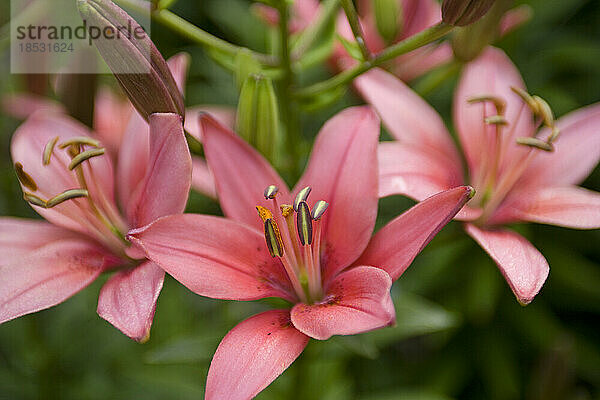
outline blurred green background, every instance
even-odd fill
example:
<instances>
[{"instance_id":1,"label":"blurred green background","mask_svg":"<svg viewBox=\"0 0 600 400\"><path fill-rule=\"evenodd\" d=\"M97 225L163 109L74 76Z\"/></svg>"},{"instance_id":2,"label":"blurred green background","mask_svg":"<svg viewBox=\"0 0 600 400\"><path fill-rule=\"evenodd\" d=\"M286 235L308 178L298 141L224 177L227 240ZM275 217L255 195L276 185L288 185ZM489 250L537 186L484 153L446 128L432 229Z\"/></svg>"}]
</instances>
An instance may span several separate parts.
<instances>
[{"instance_id":1,"label":"blurred green background","mask_svg":"<svg viewBox=\"0 0 600 400\"><path fill-rule=\"evenodd\" d=\"M517 227L546 255L552 269L544 287L531 306L520 307L494 264L453 222L430 244L393 288L398 326L365 335L334 338L326 342L311 341L306 351L281 377L257 397L261 399L295 399L420 400L477 399L577 400L600 399L600 232L531 225ZM172 279L167 279L158 305L150 342L141 345L131 341L95 314L96 302L104 277L76 296L54 308L0 325L0 399L202 399L208 364L221 338L239 321L270 306L267 302L228 302L199 298ZM498 42L520 69L530 91L548 100L558 115L600 100L600 2L596 0L527 0L534 12L532 20ZM267 29L249 12L249 0L178 0L173 11L209 31L232 42L260 50L266 47ZM155 23L152 37L166 58L184 49L194 57L187 89L187 104L237 104L237 91L232 76L211 60L203 50ZM10 164L9 141L19 122L0 113L0 214L36 218L35 213L20 199L21 193ZM323 111L301 113L302 132L307 150L320 125L342 107L361 102L350 92L343 99ZM0 96L24 90L25 77L9 74L9 57L5 45L0 52ZM448 119L456 75L426 94L426 98ZM408 200L397 197L381 200L379 226L412 204ZM219 214L218 204L193 193L187 210ZM324 66L307 71L302 80L313 81L331 74ZM582 186L600 191L600 168ZM0 2L0 26L8 22L9 1ZM109 84L114 84L112 77L101 77Z\"/></svg>"}]
</instances>

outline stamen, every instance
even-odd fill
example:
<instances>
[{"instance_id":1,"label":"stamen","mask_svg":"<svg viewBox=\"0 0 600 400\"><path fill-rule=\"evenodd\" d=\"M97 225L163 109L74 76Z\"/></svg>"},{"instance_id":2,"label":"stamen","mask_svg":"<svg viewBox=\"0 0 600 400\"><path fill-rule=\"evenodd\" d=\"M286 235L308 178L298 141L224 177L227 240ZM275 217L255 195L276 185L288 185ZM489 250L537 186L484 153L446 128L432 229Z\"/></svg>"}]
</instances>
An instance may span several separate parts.
<instances>
[{"instance_id":1,"label":"stamen","mask_svg":"<svg viewBox=\"0 0 600 400\"><path fill-rule=\"evenodd\" d=\"M264 207L260 206L256 206L257 211L259 216L264 223L267 219L273 219L273 216L270 210Z\"/></svg>"},{"instance_id":2,"label":"stamen","mask_svg":"<svg viewBox=\"0 0 600 400\"><path fill-rule=\"evenodd\" d=\"M493 103L499 115L503 115L506 108L506 102L502 98L492 95L479 95L481 96L476 96L468 98L467 101L470 103L489 102Z\"/></svg>"},{"instance_id":3,"label":"stamen","mask_svg":"<svg viewBox=\"0 0 600 400\"><path fill-rule=\"evenodd\" d=\"M537 95L531 96L537 104L538 113L537 114L541 116L544 123L547 127L554 127L554 116L552 111L548 103Z\"/></svg>"},{"instance_id":4,"label":"stamen","mask_svg":"<svg viewBox=\"0 0 600 400\"><path fill-rule=\"evenodd\" d=\"M495 115L493 116L487 117L483 120L486 124L499 125L508 125L508 122L503 115Z\"/></svg>"},{"instance_id":5,"label":"stamen","mask_svg":"<svg viewBox=\"0 0 600 400\"><path fill-rule=\"evenodd\" d=\"M58 140L59 140L59 136L56 136L47 143L44 149L43 156L43 165L48 165L50 164L51 156Z\"/></svg>"},{"instance_id":6,"label":"stamen","mask_svg":"<svg viewBox=\"0 0 600 400\"><path fill-rule=\"evenodd\" d=\"M68 167L70 171L79 166L81 163L94 157L100 156L105 154L105 148L101 148L99 149L94 149L85 151L80 153L74 157Z\"/></svg>"},{"instance_id":7,"label":"stamen","mask_svg":"<svg viewBox=\"0 0 600 400\"><path fill-rule=\"evenodd\" d=\"M298 212L300 202L305 201L306 201L312 189L309 185L301 190L300 191L297 195L296 197L293 205L294 211Z\"/></svg>"},{"instance_id":8,"label":"stamen","mask_svg":"<svg viewBox=\"0 0 600 400\"><path fill-rule=\"evenodd\" d=\"M56 206L64 202L69 200L83 197L87 197L89 195L87 190L81 189L70 189L48 200L46 203L47 208L51 208Z\"/></svg>"},{"instance_id":9,"label":"stamen","mask_svg":"<svg viewBox=\"0 0 600 400\"><path fill-rule=\"evenodd\" d=\"M312 215L312 219L316 221L320 219L328 207L328 203L322 200L319 200L314 206L312 212L311 217Z\"/></svg>"},{"instance_id":10,"label":"stamen","mask_svg":"<svg viewBox=\"0 0 600 400\"><path fill-rule=\"evenodd\" d=\"M284 204L280 206L281 213L284 218L286 218L292 214L294 210L292 205Z\"/></svg>"},{"instance_id":11,"label":"stamen","mask_svg":"<svg viewBox=\"0 0 600 400\"><path fill-rule=\"evenodd\" d=\"M264 191L264 195L265 199L274 199L278 192L278 187L274 185L269 185Z\"/></svg>"},{"instance_id":12,"label":"stamen","mask_svg":"<svg viewBox=\"0 0 600 400\"><path fill-rule=\"evenodd\" d=\"M73 158L80 154L81 150L81 146L78 144L74 144L70 146L67 151L70 157Z\"/></svg>"},{"instance_id":13,"label":"stamen","mask_svg":"<svg viewBox=\"0 0 600 400\"><path fill-rule=\"evenodd\" d=\"M17 177L21 184L30 190L34 192L38 190L38 187L34 179L28 174L24 171L23 166L20 162L18 162L14 164L15 170Z\"/></svg>"},{"instance_id":14,"label":"stamen","mask_svg":"<svg viewBox=\"0 0 600 400\"><path fill-rule=\"evenodd\" d=\"M297 223L297 229L299 238L302 245L310 245L312 242L312 220L309 207L305 201L301 201L298 206Z\"/></svg>"},{"instance_id":15,"label":"stamen","mask_svg":"<svg viewBox=\"0 0 600 400\"><path fill-rule=\"evenodd\" d=\"M551 134L548 138L547 141L550 145L551 144L557 139L560 134L560 130L558 127L554 126L553 125Z\"/></svg>"},{"instance_id":16,"label":"stamen","mask_svg":"<svg viewBox=\"0 0 600 400\"><path fill-rule=\"evenodd\" d=\"M83 136L78 136L80 137L73 137L59 144L59 149L64 149L70 146L79 145L86 145L94 147L98 147L100 146L100 142L91 138Z\"/></svg>"},{"instance_id":17,"label":"stamen","mask_svg":"<svg viewBox=\"0 0 600 400\"><path fill-rule=\"evenodd\" d=\"M24 192L23 196L24 200L33 205L38 206L43 208L47 208L47 204L44 200L37 196L31 193L25 192Z\"/></svg>"},{"instance_id":18,"label":"stamen","mask_svg":"<svg viewBox=\"0 0 600 400\"><path fill-rule=\"evenodd\" d=\"M279 231L277 227L271 219L267 219L264 224L265 228L265 237L267 246L270 253L272 257L283 257L283 245Z\"/></svg>"},{"instance_id":19,"label":"stamen","mask_svg":"<svg viewBox=\"0 0 600 400\"><path fill-rule=\"evenodd\" d=\"M517 87L511 86L511 90L522 98L525 102L530 108L534 114L538 115L540 111L539 108L539 103L530 95L526 91L522 89Z\"/></svg>"},{"instance_id":20,"label":"stamen","mask_svg":"<svg viewBox=\"0 0 600 400\"><path fill-rule=\"evenodd\" d=\"M549 152L553 152L554 148L551 143L544 141L534 137L520 137L515 140L518 144L536 148L542 150Z\"/></svg>"}]
</instances>

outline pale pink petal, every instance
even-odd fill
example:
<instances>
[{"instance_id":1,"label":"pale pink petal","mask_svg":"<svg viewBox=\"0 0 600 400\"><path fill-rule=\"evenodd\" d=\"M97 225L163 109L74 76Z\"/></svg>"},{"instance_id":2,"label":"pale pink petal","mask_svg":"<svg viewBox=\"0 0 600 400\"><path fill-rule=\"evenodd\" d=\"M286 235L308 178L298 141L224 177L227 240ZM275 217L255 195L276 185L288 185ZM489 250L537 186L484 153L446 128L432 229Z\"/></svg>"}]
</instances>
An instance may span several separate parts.
<instances>
[{"instance_id":1,"label":"pale pink petal","mask_svg":"<svg viewBox=\"0 0 600 400\"><path fill-rule=\"evenodd\" d=\"M523 81L517 69L504 52L498 49L489 47L475 60L466 65L454 96L454 120L459 136L470 170L472 179L476 179L482 168L482 164L486 159L490 159L495 150L495 129L484 124L484 108L486 117L497 114L495 108L489 104L476 103L472 104L468 102L470 98L483 95L492 95L503 99L506 103L505 117L509 125L503 132L503 159L502 164L505 168L514 165L516 157L522 155L525 149L514 142L517 137L531 135L533 131L533 121L531 112L511 89L512 86L525 89Z\"/></svg>"},{"instance_id":2,"label":"pale pink petal","mask_svg":"<svg viewBox=\"0 0 600 400\"><path fill-rule=\"evenodd\" d=\"M520 303L525 304L530 303L540 290L549 274L549 267L545 258L532 244L519 234L505 229L497 230L491 230L481 229L471 224L465 224L465 230L494 260Z\"/></svg>"},{"instance_id":3,"label":"pale pink petal","mask_svg":"<svg viewBox=\"0 0 600 400\"><path fill-rule=\"evenodd\" d=\"M138 112L132 114L123 137L118 154L117 175L118 198L121 209L126 210L139 185L143 182L147 172L150 148L150 129L148 124Z\"/></svg>"},{"instance_id":4,"label":"pale pink petal","mask_svg":"<svg viewBox=\"0 0 600 400\"><path fill-rule=\"evenodd\" d=\"M434 194L463 184L463 176L459 169L449 166L442 157L437 157L431 152L417 145L407 144L400 142L388 142L379 144L378 149L379 171L379 196L384 197L399 194L408 196L418 201L424 200Z\"/></svg>"},{"instance_id":5,"label":"pale pink petal","mask_svg":"<svg viewBox=\"0 0 600 400\"><path fill-rule=\"evenodd\" d=\"M236 115L236 111L235 107L210 105L199 105L187 109L186 111L185 130L189 133L196 139L202 143L202 135L200 125L199 123L201 114L208 113L218 122L230 130L234 130Z\"/></svg>"},{"instance_id":6,"label":"pale pink petal","mask_svg":"<svg viewBox=\"0 0 600 400\"><path fill-rule=\"evenodd\" d=\"M69 138L77 136L89 136L90 132L85 126L66 116L57 114L37 113L29 118L19 127L13 136L11 144L11 150L13 162L20 162L26 172L36 181L38 189L34 194L45 199L49 199L69 189L81 188L81 184L77 180L75 172L69 170L68 166L71 160L66 151L56 147L53 154L49 165L43 165L42 160L43 151L47 143L55 137L59 137L58 144ZM114 179L111 159L107 156L99 156L85 162L83 168L91 197L112 208L116 209L113 199L113 191ZM73 230L90 233L90 226L86 222L91 213L87 200L83 199L77 199L62 203L51 209L42 209L38 207L34 207L39 214L54 224ZM90 174L90 164L94 172L93 179ZM30 193L30 189L22 188Z\"/></svg>"},{"instance_id":7,"label":"pale pink petal","mask_svg":"<svg viewBox=\"0 0 600 400\"><path fill-rule=\"evenodd\" d=\"M214 178L212 173L208 167L207 162L199 157L192 157L192 188L196 191L216 200L217 196Z\"/></svg>"},{"instance_id":8,"label":"pale pink petal","mask_svg":"<svg viewBox=\"0 0 600 400\"><path fill-rule=\"evenodd\" d=\"M388 326L395 322L395 313L390 294L392 281L389 275L381 269L373 267L360 266L344 272L334 278L328 285L324 299L320 302L310 305L300 303L294 306L291 312L292 323L301 332L313 338L324 341L334 335L350 335L364 332Z\"/></svg>"},{"instance_id":9,"label":"pale pink petal","mask_svg":"<svg viewBox=\"0 0 600 400\"><path fill-rule=\"evenodd\" d=\"M522 193L523 199L517 203L513 203L515 208L511 210L511 219L549 224L578 229L595 229L600 228L600 193L577 187L549 187L526 193Z\"/></svg>"},{"instance_id":10,"label":"pale pink petal","mask_svg":"<svg viewBox=\"0 0 600 400\"><path fill-rule=\"evenodd\" d=\"M128 206L128 214L130 218L130 227L138 227L143 226L162 216L184 212L191 184L191 175L192 171L191 158L183 130L181 118L178 114L151 114L149 119L150 131L150 155L148 161L148 168L143 182L137 189Z\"/></svg>"},{"instance_id":11,"label":"pale pink petal","mask_svg":"<svg viewBox=\"0 0 600 400\"><path fill-rule=\"evenodd\" d=\"M2 263L6 264L19 259L28 253L46 245L51 242L67 239L73 239L78 238L80 234L62 228L43 221L34 220L9 217L0 217L0 259Z\"/></svg>"},{"instance_id":12,"label":"pale pink petal","mask_svg":"<svg viewBox=\"0 0 600 400\"><path fill-rule=\"evenodd\" d=\"M296 330L291 323L288 310L271 310L253 316L234 327L222 340L212 360L208 373L205 396L205 400L246 400L252 398L265 388L288 368L291 363L301 354L309 341L309 337Z\"/></svg>"},{"instance_id":13,"label":"pale pink petal","mask_svg":"<svg viewBox=\"0 0 600 400\"><path fill-rule=\"evenodd\" d=\"M504 36L520 27L529 21L532 17L532 10L530 6L525 4L516 7L507 11L502 18L499 24L500 36Z\"/></svg>"},{"instance_id":14,"label":"pale pink petal","mask_svg":"<svg viewBox=\"0 0 600 400\"><path fill-rule=\"evenodd\" d=\"M107 87L101 87L96 96L94 106L94 134L101 140L103 144L109 148L112 154L117 155L128 123L128 122L136 112L130 102L123 97L118 95L111 89Z\"/></svg>"},{"instance_id":15,"label":"pale pink petal","mask_svg":"<svg viewBox=\"0 0 600 400\"><path fill-rule=\"evenodd\" d=\"M235 221L218 217L190 214L183 214L162 218L142 229L131 231L128 237L145 251L149 259L155 262L176 279L197 294L213 298L237 300L252 300L269 297L279 297L294 300L288 279L278 259L270 257L263 234Z\"/></svg>"},{"instance_id":16,"label":"pale pink petal","mask_svg":"<svg viewBox=\"0 0 600 400\"><path fill-rule=\"evenodd\" d=\"M91 283L105 268L115 265L116 259L95 244L82 240L62 240L47 244L28 253L19 259L0 263L0 316L0 323L31 313L48 308L64 301Z\"/></svg>"},{"instance_id":17,"label":"pale pink petal","mask_svg":"<svg viewBox=\"0 0 600 400\"><path fill-rule=\"evenodd\" d=\"M593 170L600 160L600 111L600 104L596 103L568 114L557 121L556 125L560 130L560 135L554 144L555 151L550 153L540 151L536 154L523 179L525 185L550 185L555 186L577 184L583 181ZM548 131L539 133L541 137L547 137Z\"/></svg>"},{"instance_id":18,"label":"pale pink petal","mask_svg":"<svg viewBox=\"0 0 600 400\"><path fill-rule=\"evenodd\" d=\"M435 195L417 204L378 231L363 254L355 264L360 265L368 265L378 267L389 273L393 280L398 279L420 252L433 238L458 212L472 196L472 187L462 186Z\"/></svg>"},{"instance_id":19,"label":"pale pink petal","mask_svg":"<svg viewBox=\"0 0 600 400\"><path fill-rule=\"evenodd\" d=\"M29 93L17 93L5 96L0 99L0 109L6 114L15 118L23 120L36 112L41 111L52 113L64 113L65 109L63 105L49 98Z\"/></svg>"},{"instance_id":20,"label":"pale pink petal","mask_svg":"<svg viewBox=\"0 0 600 400\"><path fill-rule=\"evenodd\" d=\"M307 28L310 24L316 20L320 9L318 0L294 0L291 12L291 16L289 24L289 29L291 33L297 33L302 31ZM252 7L256 14L268 25L275 27L279 24L279 13L275 8L264 4L256 3Z\"/></svg>"},{"instance_id":21,"label":"pale pink petal","mask_svg":"<svg viewBox=\"0 0 600 400\"><path fill-rule=\"evenodd\" d=\"M451 46L447 43L442 43L438 45L436 44L428 45L422 48L410 52L395 59L392 71L398 78L406 82L409 82L423 75L433 69L452 60L453 54Z\"/></svg>"},{"instance_id":22,"label":"pale pink petal","mask_svg":"<svg viewBox=\"0 0 600 400\"><path fill-rule=\"evenodd\" d=\"M356 259L366 247L373 230L377 213L378 194L377 145L380 131L378 118L370 107L356 107L346 109L335 116L324 125L316 139L306 171L295 188L294 194L307 185L312 187L309 204L322 199L330 204L322 219L322 258L326 277L332 277L341 269L346 267Z\"/></svg>"},{"instance_id":23,"label":"pale pink petal","mask_svg":"<svg viewBox=\"0 0 600 400\"><path fill-rule=\"evenodd\" d=\"M461 175L462 168L459 157L451 137L438 113L413 91L396 77L381 69L374 69L356 79L355 86L369 104L373 105L392 136L404 144L409 144L421 149L422 153L429 152L429 158L437 159L437 164L446 166L450 174Z\"/></svg>"},{"instance_id":24,"label":"pale pink petal","mask_svg":"<svg viewBox=\"0 0 600 400\"><path fill-rule=\"evenodd\" d=\"M264 189L270 185L276 185L279 189L278 200L282 203L290 203L290 195L286 184L266 160L254 149L235 134L217 122L214 118L207 114L203 114L199 119L202 126L204 150L207 162L214 176L217 192L222 209L226 216L254 227L259 230L263 230L263 225L256 211L256 205L272 208L272 202L264 199Z\"/></svg>"},{"instance_id":25,"label":"pale pink petal","mask_svg":"<svg viewBox=\"0 0 600 400\"><path fill-rule=\"evenodd\" d=\"M189 66L191 62L191 58L189 54L184 52L182 52L173 56L167 60L168 66L180 92L185 96L185 87Z\"/></svg>"},{"instance_id":26,"label":"pale pink petal","mask_svg":"<svg viewBox=\"0 0 600 400\"><path fill-rule=\"evenodd\" d=\"M103 286L99 295L97 311L99 315L134 340L144 342L149 338L151 326L155 311L157 300L163 285L164 271L158 266L152 262L146 262L136 267L120 271L114 274Z\"/></svg>"}]
</instances>

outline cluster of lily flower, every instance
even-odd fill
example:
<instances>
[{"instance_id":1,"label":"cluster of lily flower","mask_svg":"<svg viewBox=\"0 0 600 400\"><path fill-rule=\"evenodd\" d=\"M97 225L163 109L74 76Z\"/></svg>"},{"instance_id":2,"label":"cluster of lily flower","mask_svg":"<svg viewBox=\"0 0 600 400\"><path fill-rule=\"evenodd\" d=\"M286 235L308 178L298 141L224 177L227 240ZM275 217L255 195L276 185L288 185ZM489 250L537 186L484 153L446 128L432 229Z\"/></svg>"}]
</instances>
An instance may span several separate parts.
<instances>
[{"instance_id":1,"label":"cluster of lily flower","mask_svg":"<svg viewBox=\"0 0 600 400\"><path fill-rule=\"evenodd\" d=\"M214 355L207 378L206 399L243 399L253 397L280 375L301 353L310 339L325 340L334 335L351 335L395 324L390 288L432 238L452 219L463 221L465 231L494 259L519 302L529 304L540 290L549 272L547 260L527 239L504 226L521 220L582 229L600 228L600 194L576 186L593 170L600 157L600 105L592 105L556 120L545 100L528 94L517 69L500 49L489 47L464 67L454 98L454 120L467 170L463 169L461 153L437 112L395 75L382 69L373 69L354 80L355 88L369 105L346 109L329 120L318 134L304 175L291 190L266 159L233 131L233 111L216 108L182 109L188 56L182 53L165 62L151 42L153 70L159 72L143 86L150 95L135 97L133 77L117 76L131 98L133 106L107 91L99 93L94 131L68 117L59 105L25 96L8 99L4 105L27 119L13 135L11 152L25 199L47 222L6 217L0 218L0 323L53 306L85 288L102 273L113 273L100 292L97 313L133 340L147 341L165 272L199 295L219 299L247 301L275 297L286 300L292 307L264 312L243 321L227 334ZM421 48L390 70L406 80L416 77L451 56L449 46ZM394 32L395 40L411 34L440 18L434 1L404 1L405 32ZM419 201L373 235L379 198L400 194ZM225 217L183 213L191 187L219 201ZM383 46L383 38L375 30L368 11L363 23L370 47ZM309 1L297 1L297 16L312 19L319 8ZM205 159L190 155L185 130L203 144ZM349 64L349 55L339 49L333 56L338 67ZM395 141L380 143L380 118ZM298 19L291 29L304 29L308 24ZM265 20L277 19L264 8ZM157 109L155 96L163 97Z\"/></svg>"}]
</instances>

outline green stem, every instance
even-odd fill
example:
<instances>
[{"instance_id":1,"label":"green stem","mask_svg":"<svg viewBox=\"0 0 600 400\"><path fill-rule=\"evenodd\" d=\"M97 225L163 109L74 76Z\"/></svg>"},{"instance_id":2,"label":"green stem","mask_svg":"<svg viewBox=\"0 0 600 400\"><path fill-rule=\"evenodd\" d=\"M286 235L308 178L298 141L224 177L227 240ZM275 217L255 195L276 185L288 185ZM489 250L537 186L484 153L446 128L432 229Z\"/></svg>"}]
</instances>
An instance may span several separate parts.
<instances>
[{"instance_id":1,"label":"green stem","mask_svg":"<svg viewBox=\"0 0 600 400\"><path fill-rule=\"evenodd\" d=\"M331 19L335 17L340 4L340 0L324 0L321 4L321 11L317 21L306 29L296 41L292 55L292 60L299 60L313 45L322 35Z\"/></svg>"},{"instance_id":2,"label":"green stem","mask_svg":"<svg viewBox=\"0 0 600 400\"><path fill-rule=\"evenodd\" d=\"M368 60L371 59L371 54L366 45L356 9L355 8L352 0L342 0L342 6L346 15L355 39L358 45L364 60Z\"/></svg>"},{"instance_id":3,"label":"green stem","mask_svg":"<svg viewBox=\"0 0 600 400\"><path fill-rule=\"evenodd\" d=\"M312 97L321 93L349 83L354 79L367 71L399 56L426 45L443 37L451 31L453 27L442 22L437 24L394 45L389 47L381 52L372 59L363 62L350 69L346 70L327 80L311 85L296 92L294 95L300 98L307 98Z\"/></svg>"}]
</instances>

